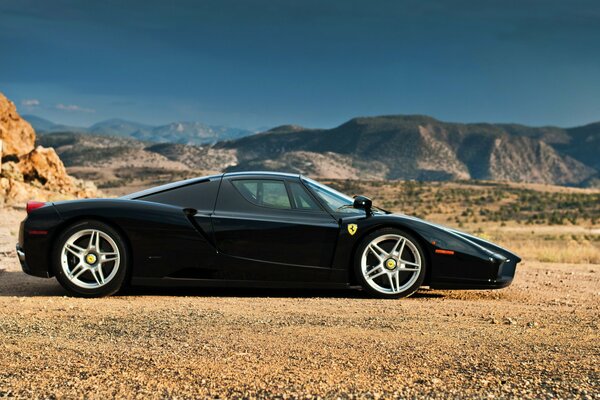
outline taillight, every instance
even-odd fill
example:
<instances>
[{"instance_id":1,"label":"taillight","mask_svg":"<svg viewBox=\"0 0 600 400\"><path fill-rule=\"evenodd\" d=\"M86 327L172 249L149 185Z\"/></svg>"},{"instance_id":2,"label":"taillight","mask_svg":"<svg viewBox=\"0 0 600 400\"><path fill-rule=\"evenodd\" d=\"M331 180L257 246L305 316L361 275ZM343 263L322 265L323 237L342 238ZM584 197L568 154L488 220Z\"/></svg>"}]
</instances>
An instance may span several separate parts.
<instances>
[{"instance_id":1,"label":"taillight","mask_svg":"<svg viewBox=\"0 0 600 400\"><path fill-rule=\"evenodd\" d=\"M26 207L27 214L31 213L34 210L42 207L46 205L46 203L45 202L33 201L28 201Z\"/></svg>"}]
</instances>

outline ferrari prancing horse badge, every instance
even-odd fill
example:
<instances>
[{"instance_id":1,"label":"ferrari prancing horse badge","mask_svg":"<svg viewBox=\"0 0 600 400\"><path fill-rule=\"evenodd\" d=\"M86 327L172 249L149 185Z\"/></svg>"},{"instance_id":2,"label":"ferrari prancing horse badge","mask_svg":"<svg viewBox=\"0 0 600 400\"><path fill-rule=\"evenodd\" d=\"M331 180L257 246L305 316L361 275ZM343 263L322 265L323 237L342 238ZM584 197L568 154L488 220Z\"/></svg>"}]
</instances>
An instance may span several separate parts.
<instances>
[{"instance_id":1,"label":"ferrari prancing horse badge","mask_svg":"<svg viewBox=\"0 0 600 400\"><path fill-rule=\"evenodd\" d=\"M354 235L356 233L357 229L358 228L356 224L348 224L347 228L350 235Z\"/></svg>"}]
</instances>

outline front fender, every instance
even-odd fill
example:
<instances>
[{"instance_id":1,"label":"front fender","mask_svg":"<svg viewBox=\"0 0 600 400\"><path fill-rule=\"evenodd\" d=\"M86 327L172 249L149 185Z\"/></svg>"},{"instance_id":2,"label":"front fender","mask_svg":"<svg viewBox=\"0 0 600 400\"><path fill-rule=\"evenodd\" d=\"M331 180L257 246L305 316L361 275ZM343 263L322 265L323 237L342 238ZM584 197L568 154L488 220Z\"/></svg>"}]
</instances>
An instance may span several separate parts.
<instances>
[{"instance_id":1,"label":"front fender","mask_svg":"<svg viewBox=\"0 0 600 400\"><path fill-rule=\"evenodd\" d=\"M342 218L340 222L341 226L339 239L334 260L334 269L345 269L351 272L356 249L365 236L378 229L392 227L404 230L416 236L426 253L426 257L429 262L425 284L436 285L448 282L461 282L468 286L481 286L483 281L492 285L500 281L498 287L514 275L514 267L521 259L509 251L497 245L471 235L409 216L389 214L381 215L376 214L371 216L354 216ZM349 224L357 224L356 234L351 234L347 228Z\"/></svg>"}]
</instances>

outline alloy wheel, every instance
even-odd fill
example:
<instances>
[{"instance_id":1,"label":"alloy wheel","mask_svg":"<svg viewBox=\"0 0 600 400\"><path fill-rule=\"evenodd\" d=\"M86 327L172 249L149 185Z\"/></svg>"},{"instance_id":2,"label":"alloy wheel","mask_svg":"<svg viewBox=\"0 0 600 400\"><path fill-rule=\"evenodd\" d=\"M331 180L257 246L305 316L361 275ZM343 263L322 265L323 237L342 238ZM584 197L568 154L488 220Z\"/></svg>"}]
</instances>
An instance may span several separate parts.
<instances>
[{"instance_id":1,"label":"alloy wheel","mask_svg":"<svg viewBox=\"0 0 600 400\"><path fill-rule=\"evenodd\" d=\"M380 293L389 295L400 294L412 286L418 280L422 267L422 259L416 245L408 238L398 234L384 234L373 239L366 247L363 252L360 265L362 274L366 282L371 288Z\"/></svg>"},{"instance_id":2,"label":"alloy wheel","mask_svg":"<svg viewBox=\"0 0 600 400\"><path fill-rule=\"evenodd\" d=\"M107 284L117 275L121 262L121 256L117 245L114 239L106 233L100 230L94 229L85 229L75 233L67 239L61 251L61 266L65 275L69 281L80 288L89 289L97 289Z\"/></svg>"}]
</instances>

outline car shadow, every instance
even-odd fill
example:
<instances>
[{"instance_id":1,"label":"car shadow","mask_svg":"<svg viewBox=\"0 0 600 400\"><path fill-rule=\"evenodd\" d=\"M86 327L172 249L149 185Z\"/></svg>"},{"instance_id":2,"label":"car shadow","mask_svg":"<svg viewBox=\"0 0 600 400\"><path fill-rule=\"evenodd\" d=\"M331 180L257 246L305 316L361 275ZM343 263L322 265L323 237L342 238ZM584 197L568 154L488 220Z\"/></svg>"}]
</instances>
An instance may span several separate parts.
<instances>
[{"instance_id":1,"label":"car shadow","mask_svg":"<svg viewBox=\"0 0 600 400\"><path fill-rule=\"evenodd\" d=\"M187 287L183 288L165 287L129 287L121 292L120 295L131 296L178 296L201 297L239 297L252 298L256 297L275 298L361 298L367 297L361 290L337 289L292 289L270 288L241 288L219 287Z\"/></svg>"},{"instance_id":2,"label":"car shadow","mask_svg":"<svg viewBox=\"0 0 600 400\"><path fill-rule=\"evenodd\" d=\"M55 279L36 278L19 271L6 271L2 270L0 273L0 297L18 297L55 296L64 296L68 294L58 283Z\"/></svg>"},{"instance_id":3,"label":"car shadow","mask_svg":"<svg viewBox=\"0 0 600 400\"><path fill-rule=\"evenodd\" d=\"M275 298L334 298L373 299L370 295L363 290L351 289L302 289L258 288L194 287L128 287L118 292L118 296L160 296L217 297L245 297L250 298L254 297ZM19 271L0 271L0 297L36 297L43 296L47 297L68 296L68 294L55 279L49 279L33 277ZM423 289L412 295L409 299L440 298L444 296L438 292L434 292Z\"/></svg>"},{"instance_id":4,"label":"car shadow","mask_svg":"<svg viewBox=\"0 0 600 400\"><path fill-rule=\"evenodd\" d=\"M255 297L276 298L337 298L360 299L375 299L365 291L358 289L325 289L303 288L284 289L280 288L241 288L219 287L188 287L184 288L162 287L129 287L119 293L119 295L128 296L173 296L208 297L244 297L251 298ZM441 293L431 293L424 289L412 295L409 299L430 298L436 298L445 297Z\"/></svg>"}]
</instances>

